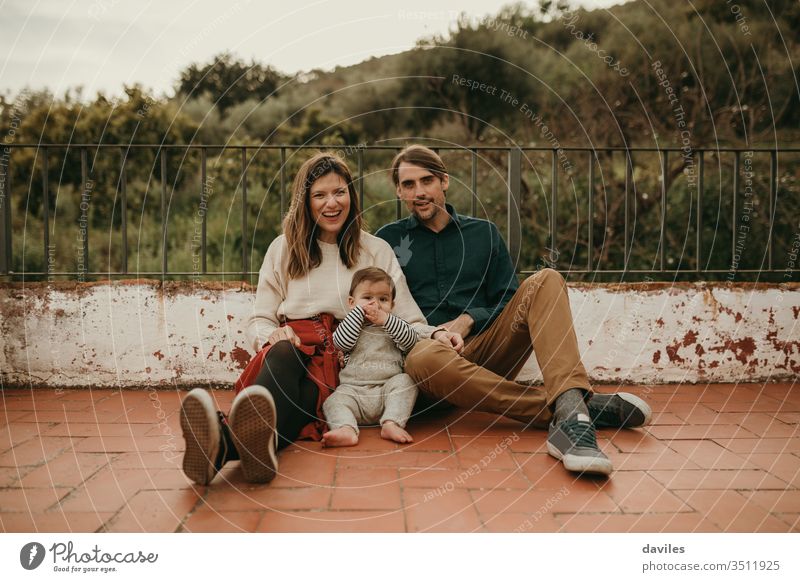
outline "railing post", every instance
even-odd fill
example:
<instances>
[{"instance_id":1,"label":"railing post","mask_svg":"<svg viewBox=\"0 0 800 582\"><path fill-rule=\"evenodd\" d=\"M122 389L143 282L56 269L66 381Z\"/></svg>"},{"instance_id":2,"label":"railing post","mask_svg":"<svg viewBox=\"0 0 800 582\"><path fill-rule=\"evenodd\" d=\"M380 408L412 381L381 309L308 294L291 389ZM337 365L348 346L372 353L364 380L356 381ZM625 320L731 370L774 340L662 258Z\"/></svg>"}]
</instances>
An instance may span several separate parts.
<instances>
[{"instance_id":1,"label":"railing post","mask_svg":"<svg viewBox=\"0 0 800 582\"><path fill-rule=\"evenodd\" d=\"M280 173L279 171L280 179L280 216L282 221L285 211L285 173L286 155L285 148L281 147L280 150Z\"/></svg>"},{"instance_id":2,"label":"railing post","mask_svg":"<svg viewBox=\"0 0 800 582\"><path fill-rule=\"evenodd\" d=\"M42 146L42 204L43 226L43 242L44 258L45 264L48 264L50 244L49 239L49 178L48 155L48 148Z\"/></svg>"},{"instance_id":3,"label":"railing post","mask_svg":"<svg viewBox=\"0 0 800 582\"><path fill-rule=\"evenodd\" d=\"M770 185L769 194L769 228L767 245L768 263L768 270L772 271L773 267L773 254L774 240L773 231L775 219L775 212L777 197L777 174L778 170L777 149L770 151L770 176L769 181Z\"/></svg>"},{"instance_id":4,"label":"railing post","mask_svg":"<svg viewBox=\"0 0 800 582\"><path fill-rule=\"evenodd\" d=\"M359 203L362 214L365 210L364 204L363 165L363 151L360 147L357 151L357 191L359 198Z\"/></svg>"},{"instance_id":5,"label":"railing post","mask_svg":"<svg viewBox=\"0 0 800 582\"><path fill-rule=\"evenodd\" d=\"M402 217L402 207L403 205L401 199L397 196L395 194L395 202L396 220L400 220ZM401 149L397 148L396 153L400 153Z\"/></svg>"},{"instance_id":6,"label":"railing post","mask_svg":"<svg viewBox=\"0 0 800 582\"><path fill-rule=\"evenodd\" d=\"M477 162L478 164L477 155L477 151L471 148L471 216L476 217L477 215Z\"/></svg>"},{"instance_id":7,"label":"railing post","mask_svg":"<svg viewBox=\"0 0 800 582\"><path fill-rule=\"evenodd\" d=\"M11 205L11 153L14 148L6 147L6 151L0 156L0 274L5 275L9 274L13 270L12 263L13 259L12 254Z\"/></svg>"},{"instance_id":8,"label":"railing post","mask_svg":"<svg viewBox=\"0 0 800 582\"><path fill-rule=\"evenodd\" d=\"M732 214L731 239L731 249L732 253L730 265L731 265L731 271L735 274L739 269L738 262L735 261L736 252L737 216L737 197L739 189L740 159L740 150L735 150L734 167L732 201L731 210ZM733 264L736 264L735 269Z\"/></svg>"},{"instance_id":9,"label":"railing post","mask_svg":"<svg viewBox=\"0 0 800 582\"><path fill-rule=\"evenodd\" d=\"M81 233L82 270L79 276L84 276L91 272L89 261L89 252L88 248L89 242L89 230L90 226L89 213L92 186L89 181L88 174L88 153L86 148L81 148L81 174L82 184L80 210L80 220L79 222Z\"/></svg>"},{"instance_id":10,"label":"railing post","mask_svg":"<svg viewBox=\"0 0 800 582\"><path fill-rule=\"evenodd\" d=\"M242 211L241 224L242 234L241 238L242 252L242 281L247 281L248 269L248 246L249 246L247 234L247 202L247 150L244 146L241 150L242 174L241 180L242 182Z\"/></svg>"},{"instance_id":11,"label":"railing post","mask_svg":"<svg viewBox=\"0 0 800 582\"><path fill-rule=\"evenodd\" d=\"M161 239L162 261L162 267L161 271L162 279L165 278L168 270L167 249L167 237L168 233L167 228L167 162L165 146L162 145L160 153L161 173L161 214L162 228Z\"/></svg>"},{"instance_id":12,"label":"railing post","mask_svg":"<svg viewBox=\"0 0 800 582\"><path fill-rule=\"evenodd\" d=\"M127 175L126 171L128 150L121 148L121 163L120 186L121 220L122 254L123 261L122 264L122 273L128 275L128 252L127 229Z\"/></svg>"},{"instance_id":13,"label":"railing post","mask_svg":"<svg viewBox=\"0 0 800 582\"><path fill-rule=\"evenodd\" d=\"M587 271L592 271L594 250L593 231L593 226L594 203L593 199L594 193L594 158L595 154L594 150L590 150L588 156L589 171L588 176L588 210L587 257Z\"/></svg>"},{"instance_id":14,"label":"railing post","mask_svg":"<svg viewBox=\"0 0 800 582\"><path fill-rule=\"evenodd\" d=\"M550 248L548 254L551 267L556 267L558 259L557 230L558 187L558 177L557 150L553 149L551 153L551 206L550 219Z\"/></svg>"},{"instance_id":15,"label":"railing post","mask_svg":"<svg viewBox=\"0 0 800 582\"><path fill-rule=\"evenodd\" d=\"M696 231L696 271L698 274L701 270L702 250L702 230L703 226L702 221L704 180L705 168L704 150L698 150L698 175L697 198Z\"/></svg>"},{"instance_id":16,"label":"railing post","mask_svg":"<svg viewBox=\"0 0 800 582\"><path fill-rule=\"evenodd\" d=\"M659 247L659 271L664 271L665 267L665 237L667 194L667 187L666 180L668 169L668 150L662 150L661 155L661 201Z\"/></svg>"},{"instance_id":17,"label":"railing post","mask_svg":"<svg viewBox=\"0 0 800 582\"><path fill-rule=\"evenodd\" d=\"M507 224L509 250L512 262L516 271L518 266L521 243L521 224L520 215L521 193L521 150L518 148L509 149L508 176L508 190L507 205L508 209Z\"/></svg>"},{"instance_id":18,"label":"railing post","mask_svg":"<svg viewBox=\"0 0 800 582\"><path fill-rule=\"evenodd\" d=\"M207 274L207 219L209 198L208 193L207 168L207 152L206 148L201 146L201 185L200 208L202 212L201 225L201 271L203 275Z\"/></svg>"},{"instance_id":19,"label":"railing post","mask_svg":"<svg viewBox=\"0 0 800 582\"><path fill-rule=\"evenodd\" d=\"M631 183L632 179L632 163L630 149L626 146L625 153L625 177L624 200L624 229L623 252L623 272L627 272L629 260L629 216L630 212L629 207Z\"/></svg>"}]
</instances>

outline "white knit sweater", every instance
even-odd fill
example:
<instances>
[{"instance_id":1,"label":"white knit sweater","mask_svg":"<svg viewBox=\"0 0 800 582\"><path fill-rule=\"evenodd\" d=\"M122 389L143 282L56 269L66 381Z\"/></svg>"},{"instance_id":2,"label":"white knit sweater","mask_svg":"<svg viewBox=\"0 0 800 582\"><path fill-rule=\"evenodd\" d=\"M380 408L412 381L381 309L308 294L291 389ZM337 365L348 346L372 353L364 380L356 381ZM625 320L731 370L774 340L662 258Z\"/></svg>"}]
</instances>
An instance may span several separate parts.
<instances>
[{"instance_id":1,"label":"white knit sweater","mask_svg":"<svg viewBox=\"0 0 800 582\"><path fill-rule=\"evenodd\" d=\"M394 252L387 242L362 230L361 237L361 252L356 265L348 270L339 258L338 245L319 241L322 254L321 264L301 279L288 280L286 261L288 257L288 247L285 235L276 237L267 250L260 272L253 313L248 319L246 331L249 344L257 353L266 342L269 336L284 319L302 319L323 313L330 313L338 320L342 320L349 311L347 300L353 274L360 269L371 266L381 268L393 278L396 288L395 306L392 312L412 325L421 338L428 338L436 328L428 325L422 313L409 292L405 277L397 261Z\"/></svg>"}]
</instances>

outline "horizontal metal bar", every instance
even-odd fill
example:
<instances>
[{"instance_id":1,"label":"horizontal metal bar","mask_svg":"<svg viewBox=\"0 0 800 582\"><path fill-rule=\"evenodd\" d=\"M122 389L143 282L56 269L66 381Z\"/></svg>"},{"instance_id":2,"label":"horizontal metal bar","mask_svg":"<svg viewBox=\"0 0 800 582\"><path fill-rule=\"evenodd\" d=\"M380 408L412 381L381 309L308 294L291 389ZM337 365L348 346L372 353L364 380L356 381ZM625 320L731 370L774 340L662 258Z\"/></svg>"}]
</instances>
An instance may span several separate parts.
<instances>
[{"instance_id":1,"label":"horizontal metal bar","mask_svg":"<svg viewBox=\"0 0 800 582\"><path fill-rule=\"evenodd\" d=\"M186 149L201 148L224 150L233 149L277 150L283 148L296 150L317 149L329 150L333 147L340 149L348 147L347 145L333 146L326 144L281 144L259 145L219 144L130 144L96 143L65 144L61 143L17 143L3 145L10 148L36 148L40 147L57 148L103 148L112 147L117 148L123 145L127 148ZM523 151L552 151L552 147L538 146L494 146L466 145L464 146L437 146L437 149L444 151L458 151L467 152L471 150L484 151L507 151L515 149ZM682 152L683 148L679 146L661 147L630 147L610 146L608 147L561 147L561 151L595 151ZM695 148L695 152L772 152L776 148L759 148L708 147L704 148ZM397 150L397 146L379 145L371 145L359 149L372 150ZM779 152L800 152L800 148L779 148Z\"/></svg>"},{"instance_id":2,"label":"horizontal metal bar","mask_svg":"<svg viewBox=\"0 0 800 582\"><path fill-rule=\"evenodd\" d=\"M583 269L577 270L555 269L561 273L570 274L626 274L630 273L662 275L679 274L696 274L695 270L691 268L661 271L655 269L637 270L629 269L589 270ZM115 272L87 272L82 274L86 276L107 277L123 277L162 276L162 271L140 271L127 273ZM185 276L208 277L222 275L236 276L242 275L242 271L210 271L206 273L199 273L195 271L180 271L168 273L168 275L179 276ZM42 277L55 276L77 276L79 272L59 272L47 273L39 271L35 272L13 271L6 276ZM771 271L755 269L739 269L736 273L784 274L785 269ZM700 272L707 274L718 274L729 273L731 269L714 269ZM535 270L520 270L518 274L532 274L538 272ZM246 275L258 275L260 271L247 271ZM5 276L0 274L0 278Z\"/></svg>"},{"instance_id":3,"label":"horizontal metal bar","mask_svg":"<svg viewBox=\"0 0 800 582\"><path fill-rule=\"evenodd\" d=\"M560 273L569 274L628 274L632 273L641 274L667 275L674 274L696 274L694 269L689 268L678 270L669 270L661 271L657 269L639 270L628 269L600 270L569 270L557 269ZM755 269L738 269L737 273L781 274L786 270L777 270L771 271ZM731 269L717 269L713 270L700 271L701 273L708 274L718 274L729 273ZM532 274L538 271L523 270L518 272L520 274Z\"/></svg>"},{"instance_id":4,"label":"horizontal metal bar","mask_svg":"<svg viewBox=\"0 0 800 582\"><path fill-rule=\"evenodd\" d=\"M75 272L55 272L51 273L37 272L25 272L20 271L9 273L9 276L36 277L71 277L81 274L87 277L125 277L134 279L146 276L156 276L161 277L161 271L146 271L124 273L118 272L87 272L83 273ZM193 276L197 277L228 276L239 276L243 274L242 271L210 271L206 273L201 273L197 271L179 271L166 274L172 276ZM260 271L247 271L245 275L258 275ZM0 279L4 276L0 274Z\"/></svg>"}]
</instances>

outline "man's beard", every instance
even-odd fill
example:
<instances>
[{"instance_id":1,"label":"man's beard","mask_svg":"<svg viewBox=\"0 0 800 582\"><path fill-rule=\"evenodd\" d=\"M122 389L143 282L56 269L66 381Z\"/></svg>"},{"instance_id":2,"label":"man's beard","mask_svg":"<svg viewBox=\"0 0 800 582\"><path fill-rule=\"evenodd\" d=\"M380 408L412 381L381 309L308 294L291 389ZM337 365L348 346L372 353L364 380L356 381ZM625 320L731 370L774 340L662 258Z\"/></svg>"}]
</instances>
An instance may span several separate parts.
<instances>
[{"instance_id":1,"label":"man's beard","mask_svg":"<svg viewBox=\"0 0 800 582\"><path fill-rule=\"evenodd\" d=\"M427 205L421 208L415 205L413 207L412 212L418 219L425 220L429 220L435 217L441 209L431 200L422 200L428 203Z\"/></svg>"}]
</instances>

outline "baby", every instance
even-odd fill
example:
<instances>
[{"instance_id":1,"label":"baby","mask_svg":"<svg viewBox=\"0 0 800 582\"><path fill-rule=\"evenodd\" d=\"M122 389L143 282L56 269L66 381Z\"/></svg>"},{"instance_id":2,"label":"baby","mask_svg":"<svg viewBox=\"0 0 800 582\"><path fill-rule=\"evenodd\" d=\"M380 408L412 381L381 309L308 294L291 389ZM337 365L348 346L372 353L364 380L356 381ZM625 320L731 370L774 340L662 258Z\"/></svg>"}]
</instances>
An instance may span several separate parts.
<instances>
[{"instance_id":1,"label":"baby","mask_svg":"<svg viewBox=\"0 0 800 582\"><path fill-rule=\"evenodd\" d=\"M403 354L411 350L417 340L417 334L407 322L391 314L396 292L393 279L380 268L364 268L354 274L349 293L348 304L351 310L333 334L334 345L344 353L345 364L340 374L340 386L324 401L323 410L330 429L322 437L322 446L351 446L357 444L359 432L358 425L380 422L382 438L401 443L412 442L412 437L404 428L412 410L417 394L417 388L412 378L403 372Z\"/></svg>"}]
</instances>

